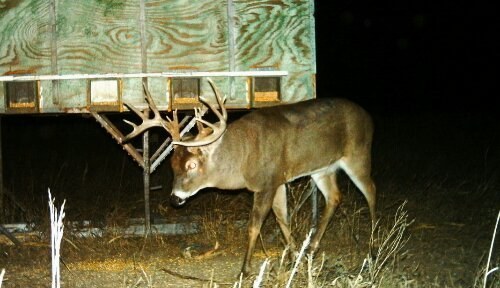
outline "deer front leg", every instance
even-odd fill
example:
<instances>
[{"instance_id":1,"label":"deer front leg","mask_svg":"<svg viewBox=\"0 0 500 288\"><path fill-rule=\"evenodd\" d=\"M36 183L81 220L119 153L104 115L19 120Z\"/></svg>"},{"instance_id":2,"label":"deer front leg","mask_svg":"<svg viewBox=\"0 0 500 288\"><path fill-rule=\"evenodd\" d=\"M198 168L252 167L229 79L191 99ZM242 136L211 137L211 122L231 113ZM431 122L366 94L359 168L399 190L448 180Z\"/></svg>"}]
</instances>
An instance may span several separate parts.
<instances>
[{"instance_id":1,"label":"deer front leg","mask_svg":"<svg viewBox=\"0 0 500 288\"><path fill-rule=\"evenodd\" d=\"M264 192L254 193L254 197L253 206L248 226L248 245L247 249L246 254L241 272L245 276L250 275L251 269L251 260L252 256L255 246L257 238L260 233L261 228L264 220L271 209L272 201L274 193L267 191L262 191Z\"/></svg>"}]
</instances>

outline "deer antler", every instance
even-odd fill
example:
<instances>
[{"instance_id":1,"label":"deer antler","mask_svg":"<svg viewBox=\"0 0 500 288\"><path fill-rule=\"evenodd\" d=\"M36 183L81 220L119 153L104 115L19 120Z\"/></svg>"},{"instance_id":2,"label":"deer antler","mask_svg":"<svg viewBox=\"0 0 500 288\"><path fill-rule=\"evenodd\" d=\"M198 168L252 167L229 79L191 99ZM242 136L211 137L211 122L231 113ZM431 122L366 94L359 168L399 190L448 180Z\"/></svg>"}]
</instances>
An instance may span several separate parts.
<instances>
[{"instance_id":1,"label":"deer antler","mask_svg":"<svg viewBox=\"0 0 500 288\"><path fill-rule=\"evenodd\" d=\"M223 99L221 98L219 90L210 78L207 78L215 94L217 101L218 106L220 107L221 111L219 112L214 105L209 103L201 97L199 99L204 105L209 107L214 113L220 121L218 124L213 124L208 122L201 118L201 114L199 109L195 109L195 118L197 122L205 125L212 129L212 133L199 139L188 141L173 141L172 143L176 145L184 146L189 147L204 146L209 144L215 141L222 136L226 129L227 125L227 112L224 106L225 98ZM198 128L201 129L202 125L198 125Z\"/></svg>"},{"instance_id":2,"label":"deer antler","mask_svg":"<svg viewBox=\"0 0 500 288\"><path fill-rule=\"evenodd\" d=\"M195 109L195 120L197 121L199 129L202 130L202 123L212 129L212 133L206 136L190 141L180 141L180 127L177 115L177 110L174 111L171 120L167 115L165 120L162 118L159 111L156 106L145 83L143 83L145 98L154 115L152 119L148 115L142 112L129 103L124 103L127 107L142 119L142 123L139 125L127 120L122 120L126 123L132 126L133 130L120 141L124 143L139 135L151 127L162 127L170 133L173 140L171 144L189 147L202 146L207 145L217 140L226 131L227 112L224 106L225 99L221 98L220 93L218 89L211 79L207 78L208 81L214 91L218 105L222 111L219 112L214 105L209 103L200 96L200 100L204 105L209 107L215 114L218 118L220 122L217 124L213 124L206 121L201 118L201 109Z\"/></svg>"},{"instance_id":3,"label":"deer antler","mask_svg":"<svg viewBox=\"0 0 500 288\"><path fill-rule=\"evenodd\" d=\"M132 126L133 131L124 137L121 142L124 143L139 135L148 129L152 127L162 127L170 133L174 141L180 141L180 132L178 119L177 114L177 109L173 113L173 120L167 116L166 120L161 117L160 113L155 104L145 83L143 83L143 87L145 94L145 98L150 108L153 111L154 117L150 119L147 115L140 111L132 105L128 103L124 103L128 108L136 114L142 119L142 123L139 125L125 119L123 121L128 124Z\"/></svg>"}]
</instances>

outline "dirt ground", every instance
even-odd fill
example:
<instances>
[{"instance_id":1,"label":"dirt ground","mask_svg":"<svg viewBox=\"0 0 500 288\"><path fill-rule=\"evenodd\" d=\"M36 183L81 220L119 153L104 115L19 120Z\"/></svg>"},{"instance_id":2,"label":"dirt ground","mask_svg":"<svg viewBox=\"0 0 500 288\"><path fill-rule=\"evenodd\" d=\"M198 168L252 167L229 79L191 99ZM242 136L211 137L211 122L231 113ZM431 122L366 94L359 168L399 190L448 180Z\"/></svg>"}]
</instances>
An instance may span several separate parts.
<instances>
[{"instance_id":1,"label":"dirt ground","mask_svg":"<svg viewBox=\"0 0 500 288\"><path fill-rule=\"evenodd\" d=\"M419 117L375 118L377 127L373 151L373 172L378 191L378 212L382 225L389 225L398 207L406 200L405 209L413 222L405 232L408 242L386 269L397 280L392 287L479 287L481 271L485 266L497 214L500 208L500 131L497 118L479 119L465 115L448 115L442 118L420 115ZM81 239L68 234L63 242L62 255L62 287L216 287L233 287L242 263L246 240L245 226L233 224L238 220L246 219L251 203L251 196L244 192L233 195L213 191L208 191L181 209L168 208L163 216L169 217L169 213L187 216L200 223L202 230L199 234L183 236L152 236L148 238L127 238L120 235L108 235L102 238ZM369 232L369 217L365 201L345 176L340 178L342 189L347 192L343 202L326 233L315 261L319 264L323 251L325 259L320 278L323 287L333 286L334 279L344 274L357 275L368 252ZM22 248L0 243L0 268L6 269L3 287L49 287L51 282L50 273L50 255L47 237L43 235L27 239ZM266 221L262 238L255 254L254 272L258 273L258 267L268 256L275 267L279 263L283 247L276 223L270 216ZM300 244L308 230L302 226L296 229L295 236ZM493 268L500 263L497 239L492 261ZM217 239L221 248L211 255L198 257L212 248ZM491 287L500 287L498 273L490 282ZM254 277L243 281L243 287L250 287ZM191 258L182 252L191 247Z\"/></svg>"}]
</instances>

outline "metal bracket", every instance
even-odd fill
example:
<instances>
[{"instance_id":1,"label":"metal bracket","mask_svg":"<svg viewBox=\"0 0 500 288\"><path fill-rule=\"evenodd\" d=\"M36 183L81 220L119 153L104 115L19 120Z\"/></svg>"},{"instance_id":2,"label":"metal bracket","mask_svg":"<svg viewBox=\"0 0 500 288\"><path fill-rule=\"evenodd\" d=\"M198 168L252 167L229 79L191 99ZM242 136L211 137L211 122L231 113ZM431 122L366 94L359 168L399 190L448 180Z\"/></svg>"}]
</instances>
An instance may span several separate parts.
<instances>
[{"instance_id":1,"label":"metal bracket","mask_svg":"<svg viewBox=\"0 0 500 288\"><path fill-rule=\"evenodd\" d=\"M126 150L129 155L143 168L145 168L144 160L142 156L136 148L132 144L128 143L121 143L124 136L121 132L105 115L99 114L95 112L91 112L91 114L101 125L118 143L122 145L123 149Z\"/></svg>"},{"instance_id":2,"label":"metal bracket","mask_svg":"<svg viewBox=\"0 0 500 288\"><path fill-rule=\"evenodd\" d=\"M8 230L0 224L0 234L3 234L17 246L21 246L21 242Z\"/></svg>"}]
</instances>

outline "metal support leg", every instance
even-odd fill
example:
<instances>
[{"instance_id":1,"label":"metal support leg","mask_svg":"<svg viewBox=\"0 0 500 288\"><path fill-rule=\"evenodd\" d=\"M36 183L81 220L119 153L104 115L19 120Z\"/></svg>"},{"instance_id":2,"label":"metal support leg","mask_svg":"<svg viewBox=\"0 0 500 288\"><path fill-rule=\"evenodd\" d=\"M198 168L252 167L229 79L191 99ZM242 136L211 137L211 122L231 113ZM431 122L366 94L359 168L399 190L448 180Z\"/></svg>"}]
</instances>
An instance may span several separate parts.
<instances>
[{"instance_id":1,"label":"metal support leg","mask_svg":"<svg viewBox=\"0 0 500 288\"><path fill-rule=\"evenodd\" d=\"M315 232L317 227L318 221L318 207L317 198L318 190L313 180L312 179L310 183L311 185L311 193L312 221L312 228L313 232Z\"/></svg>"},{"instance_id":2,"label":"metal support leg","mask_svg":"<svg viewBox=\"0 0 500 288\"><path fill-rule=\"evenodd\" d=\"M145 235L149 234L151 230L150 211L150 168L149 145L149 131L145 131L143 135L143 159L144 163L143 170L144 194L145 216Z\"/></svg>"}]
</instances>

